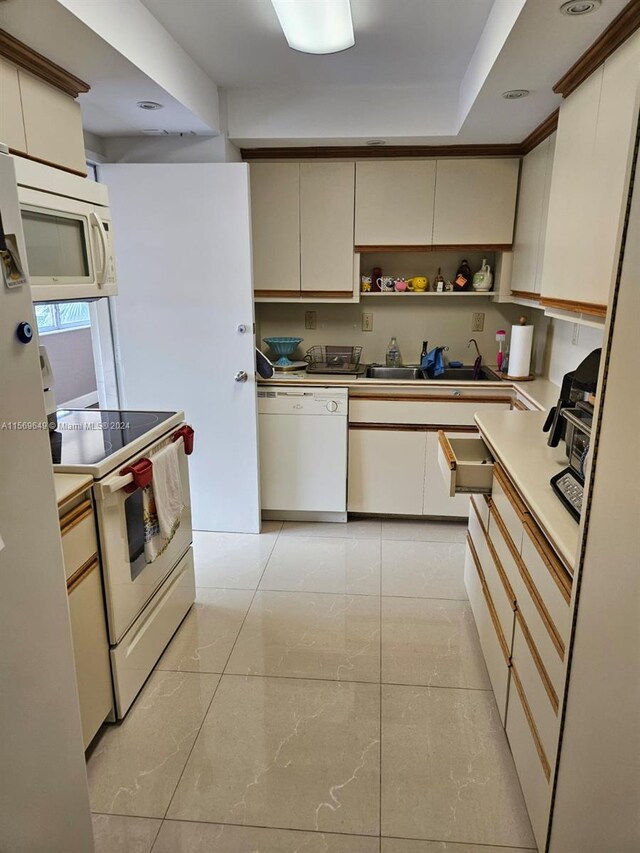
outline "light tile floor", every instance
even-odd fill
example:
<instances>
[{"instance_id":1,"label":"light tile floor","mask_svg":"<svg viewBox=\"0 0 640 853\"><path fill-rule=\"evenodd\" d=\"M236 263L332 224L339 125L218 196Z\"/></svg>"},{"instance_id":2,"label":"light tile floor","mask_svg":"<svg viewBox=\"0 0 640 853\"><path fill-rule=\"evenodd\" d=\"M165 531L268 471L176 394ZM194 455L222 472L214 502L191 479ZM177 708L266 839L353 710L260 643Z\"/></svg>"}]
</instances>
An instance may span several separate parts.
<instances>
[{"instance_id":1,"label":"light tile floor","mask_svg":"<svg viewBox=\"0 0 640 853\"><path fill-rule=\"evenodd\" d=\"M88 769L97 853L457 853L514 853L536 849L519 785L491 690L462 578L465 525L373 519L344 524L270 523L262 536L204 533L194 534L197 600L123 723L105 727L91 751Z\"/></svg>"}]
</instances>

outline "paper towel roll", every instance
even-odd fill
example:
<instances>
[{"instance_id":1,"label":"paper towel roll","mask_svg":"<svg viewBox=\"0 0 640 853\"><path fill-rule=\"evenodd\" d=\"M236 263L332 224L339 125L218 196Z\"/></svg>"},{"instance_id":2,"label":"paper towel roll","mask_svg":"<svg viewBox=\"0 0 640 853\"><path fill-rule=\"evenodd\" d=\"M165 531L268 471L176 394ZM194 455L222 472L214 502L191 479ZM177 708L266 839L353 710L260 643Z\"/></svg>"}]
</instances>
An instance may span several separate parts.
<instances>
[{"instance_id":1,"label":"paper towel roll","mask_svg":"<svg viewBox=\"0 0 640 853\"><path fill-rule=\"evenodd\" d=\"M507 376L511 378L528 378L530 371L530 365L532 348L533 332L533 325L514 325L511 329L511 334L509 355L508 370Z\"/></svg>"}]
</instances>

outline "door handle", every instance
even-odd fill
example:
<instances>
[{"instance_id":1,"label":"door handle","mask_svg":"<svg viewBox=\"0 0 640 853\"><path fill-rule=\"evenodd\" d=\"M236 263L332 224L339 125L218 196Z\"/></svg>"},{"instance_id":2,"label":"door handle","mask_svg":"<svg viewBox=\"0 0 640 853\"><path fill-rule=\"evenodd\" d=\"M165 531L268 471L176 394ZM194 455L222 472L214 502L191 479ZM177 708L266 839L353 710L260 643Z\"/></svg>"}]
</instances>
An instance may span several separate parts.
<instances>
[{"instance_id":1,"label":"door handle","mask_svg":"<svg viewBox=\"0 0 640 853\"><path fill-rule=\"evenodd\" d=\"M98 232L102 254L102 265L99 271L96 272L96 282L99 287L103 286L106 280L108 259L108 249L104 224L101 219L95 211L90 211L90 220Z\"/></svg>"},{"instance_id":2,"label":"door handle","mask_svg":"<svg viewBox=\"0 0 640 853\"><path fill-rule=\"evenodd\" d=\"M242 371L237 372L234 378L235 378L236 383L237 382L243 383L247 381L248 377L248 375L246 371L240 370Z\"/></svg>"}]
</instances>

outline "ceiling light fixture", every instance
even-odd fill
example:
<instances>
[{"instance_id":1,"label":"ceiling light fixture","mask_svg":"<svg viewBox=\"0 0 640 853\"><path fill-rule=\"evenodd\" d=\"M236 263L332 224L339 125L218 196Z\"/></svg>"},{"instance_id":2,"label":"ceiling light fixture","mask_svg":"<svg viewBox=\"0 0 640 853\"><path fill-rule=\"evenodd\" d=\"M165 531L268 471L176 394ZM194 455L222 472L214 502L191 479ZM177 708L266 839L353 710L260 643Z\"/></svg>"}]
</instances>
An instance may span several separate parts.
<instances>
[{"instance_id":1,"label":"ceiling light fixture","mask_svg":"<svg viewBox=\"0 0 640 853\"><path fill-rule=\"evenodd\" d=\"M270 0L273 6L289 46L293 49L301 52L313 54L329 54L346 50L355 44L350 4L350 0Z\"/></svg>"},{"instance_id":2,"label":"ceiling light fixture","mask_svg":"<svg viewBox=\"0 0 640 853\"><path fill-rule=\"evenodd\" d=\"M601 6L601 0L571 0L562 4L559 9L562 14L570 16L579 16L587 14L596 10Z\"/></svg>"},{"instance_id":3,"label":"ceiling light fixture","mask_svg":"<svg viewBox=\"0 0 640 853\"><path fill-rule=\"evenodd\" d=\"M150 101L145 100L139 101L136 105L141 109L149 111L162 109L164 105L154 101Z\"/></svg>"},{"instance_id":4,"label":"ceiling light fixture","mask_svg":"<svg viewBox=\"0 0 640 853\"><path fill-rule=\"evenodd\" d=\"M530 94L530 90L522 89L516 89L505 91L502 95L502 97L508 100L514 100L521 99L526 97Z\"/></svg>"}]
</instances>

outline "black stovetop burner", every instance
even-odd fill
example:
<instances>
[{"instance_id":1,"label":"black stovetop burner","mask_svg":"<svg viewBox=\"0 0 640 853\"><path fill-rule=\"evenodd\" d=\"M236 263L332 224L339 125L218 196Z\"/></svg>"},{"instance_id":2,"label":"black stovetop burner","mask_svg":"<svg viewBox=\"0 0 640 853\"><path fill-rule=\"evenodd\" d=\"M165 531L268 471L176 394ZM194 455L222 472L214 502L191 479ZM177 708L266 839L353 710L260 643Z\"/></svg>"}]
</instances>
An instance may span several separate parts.
<instances>
[{"instance_id":1,"label":"black stovetop burner","mask_svg":"<svg viewBox=\"0 0 640 853\"><path fill-rule=\"evenodd\" d=\"M78 465L95 465L138 439L158 424L172 417L175 412L159 412L97 409L65 410L57 410L57 429L49 433L53 464Z\"/></svg>"}]
</instances>

